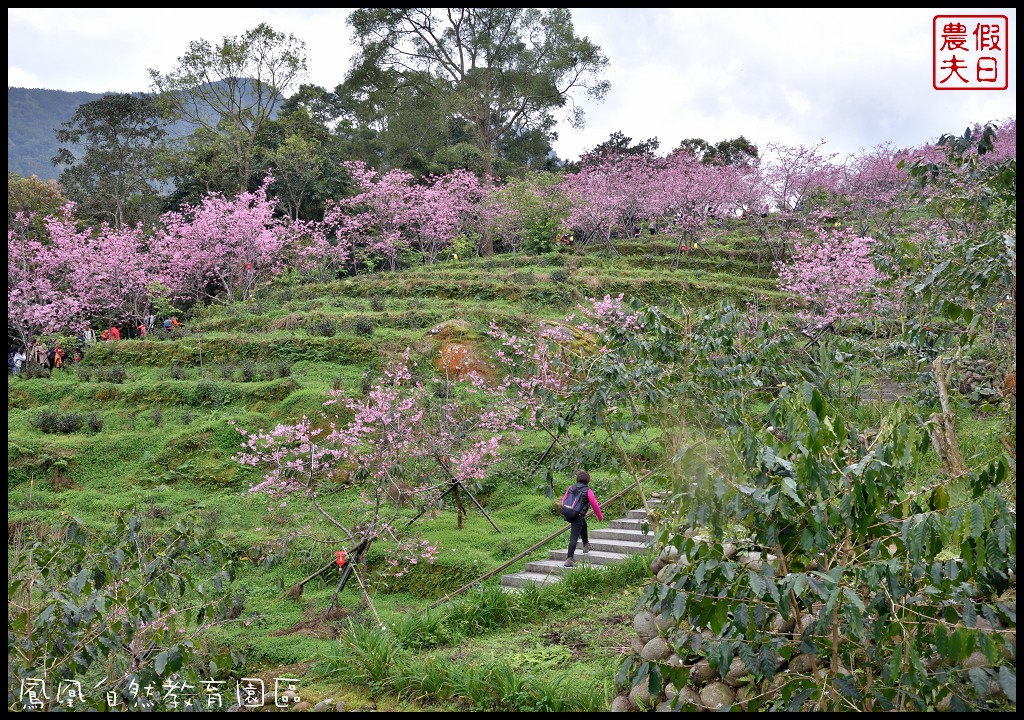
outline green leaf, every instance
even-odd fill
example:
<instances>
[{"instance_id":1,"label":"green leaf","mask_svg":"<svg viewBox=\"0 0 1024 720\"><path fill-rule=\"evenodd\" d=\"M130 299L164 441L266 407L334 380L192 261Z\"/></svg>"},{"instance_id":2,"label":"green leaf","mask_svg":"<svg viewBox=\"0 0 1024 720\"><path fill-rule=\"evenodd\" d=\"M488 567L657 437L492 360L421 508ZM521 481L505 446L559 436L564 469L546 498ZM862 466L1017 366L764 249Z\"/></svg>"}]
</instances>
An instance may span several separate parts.
<instances>
[{"instance_id":1,"label":"green leaf","mask_svg":"<svg viewBox=\"0 0 1024 720\"><path fill-rule=\"evenodd\" d=\"M863 697L856 687L852 679L845 676L839 675L834 678L835 685L839 690L841 694L848 698L855 700L859 700Z\"/></svg>"},{"instance_id":2,"label":"green leaf","mask_svg":"<svg viewBox=\"0 0 1024 720\"><path fill-rule=\"evenodd\" d=\"M169 654L168 651L163 651L156 656L154 663L154 669L157 675L162 677L164 673L167 663Z\"/></svg>"},{"instance_id":3,"label":"green leaf","mask_svg":"<svg viewBox=\"0 0 1024 720\"><path fill-rule=\"evenodd\" d=\"M854 605L859 611L863 612L865 609L864 603L858 594L852 588L844 587L843 592L844 595L850 603Z\"/></svg>"},{"instance_id":4,"label":"green leaf","mask_svg":"<svg viewBox=\"0 0 1024 720\"><path fill-rule=\"evenodd\" d=\"M985 514L983 508L977 503L971 503L969 514L969 522L972 539L982 539L986 531Z\"/></svg>"},{"instance_id":5,"label":"green leaf","mask_svg":"<svg viewBox=\"0 0 1024 720\"><path fill-rule=\"evenodd\" d=\"M1016 704L1015 676L1015 672L1006 666L1001 666L998 672L998 678L1000 685L1008 700L1012 703Z\"/></svg>"},{"instance_id":6,"label":"green leaf","mask_svg":"<svg viewBox=\"0 0 1024 720\"><path fill-rule=\"evenodd\" d=\"M70 581L68 586L73 595L77 597L85 587L88 582L90 574L89 569L83 569Z\"/></svg>"},{"instance_id":7,"label":"green leaf","mask_svg":"<svg viewBox=\"0 0 1024 720\"><path fill-rule=\"evenodd\" d=\"M718 602L715 607L710 620L710 629L717 635L721 635L728 621L728 605L724 602Z\"/></svg>"},{"instance_id":8,"label":"green leaf","mask_svg":"<svg viewBox=\"0 0 1024 720\"><path fill-rule=\"evenodd\" d=\"M979 698L984 698L987 694L989 679L988 675L984 669L980 667L973 667L969 669L968 674L971 680L975 690Z\"/></svg>"},{"instance_id":9,"label":"green leaf","mask_svg":"<svg viewBox=\"0 0 1024 720\"><path fill-rule=\"evenodd\" d=\"M755 597L761 598L765 591L765 583L758 573L752 571L748 571L748 579L751 590Z\"/></svg>"}]
</instances>

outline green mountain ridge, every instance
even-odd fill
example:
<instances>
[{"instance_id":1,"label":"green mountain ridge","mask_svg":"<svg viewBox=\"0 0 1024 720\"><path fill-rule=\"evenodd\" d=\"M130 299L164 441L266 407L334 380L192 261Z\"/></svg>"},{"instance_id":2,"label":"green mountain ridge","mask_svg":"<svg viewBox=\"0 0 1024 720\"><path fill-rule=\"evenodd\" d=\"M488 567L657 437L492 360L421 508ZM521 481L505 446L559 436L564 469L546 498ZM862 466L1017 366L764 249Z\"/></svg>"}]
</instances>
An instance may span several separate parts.
<instances>
[{"instance_id":1,"label":"green mountain ridge","mask_svg":"<svg viewBox=\"0 0 1024 720\"><path fill-rule=\"evenodd\" d=\"M62 147L54 135L62 123L71 119L81 104L95 101L112 92L100 93L32 88L8 87L8 171L24 177L36 176L42 180L57 180L64 168L53 165L52 159ZM179 121L167 126L169 140L186 137L194 131L194 124L184 121ZM71 149L77 156L79 148L71 145ZM132 94L141 95L145 93L138 92Z\"/></svg>"}]
</instances>

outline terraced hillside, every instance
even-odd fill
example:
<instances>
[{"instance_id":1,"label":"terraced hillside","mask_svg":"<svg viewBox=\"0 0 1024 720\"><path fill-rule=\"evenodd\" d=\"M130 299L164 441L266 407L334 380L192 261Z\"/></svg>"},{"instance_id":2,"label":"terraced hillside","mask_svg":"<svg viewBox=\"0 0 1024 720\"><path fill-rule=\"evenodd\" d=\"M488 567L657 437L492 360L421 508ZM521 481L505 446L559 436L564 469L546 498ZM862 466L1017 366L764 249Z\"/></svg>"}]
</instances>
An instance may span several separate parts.
<instances>
[{"instance_id":1,"label":"terraced hillside","mask_svg":"<svg viewBox=\"0 0 1024 720\"><path fill-rule=\"evenodd\" d=\"M493 362L494 343L487 333L490 322L515 333L563 318L588 298L622 294L657 304L675 300L698 308L726 299L782 310L784 301L740 226L713 245L676 257L675 240L666 236L618 243L621 257L602 252L471 259L312 284L278 282L247 303L193 308L182 330L88 347L83 364L42 377L8 378L9 545L44 536L65 512L98 529L110 526L116 513L136 512L154 533L183 517L195 518L207 534L227 542L236 564L232 619L209 628L202 637L203 652L226 646L244 654L246 676L297 675L310 700L347 700L349 708L401 709L410 698L377 694L373 679L346 679L346 632L371 617L357 590L346 588L328 617L322 616L336 590L337 574L325 573L289 595L287 591L331 559L334 550L309 540L320 516L301 499L279 504L244 492L261 474L234 461L241 441L237 428L264 428L318 413L331 388L355 396L365 392L382 368L409 348L422 373L437 372L446 345L465 346L482 365ZM421 653L460 668L485 658L504 658L515 670L552 683L566 666L598 692L553 692L566 709L605 709L619 656L629 644L631 618L648 569L643 554L611 573L581 569L558 589L536 589L520 600L546 612L519 611L491 626L461 621L462 635L434 637ZM375 585L374 608L389 627L422 621L427 607L475 580L565 524L544 492L544 456L551 438L538 430L507 451L501 464L482 483L475 494L501 532L470 504L461 530L450 506L435 519L418 518L417 532L440 548L435 563ZM594 490L604 498L621 488L622 480L593 467ZM627 494L605 512L614 519L639 506L639 496ZM497 575L453 602L500 586ZM637 462L649 461L657 447L637 445ZM520 574L534 558L524 558L505 571ZM565 552L561 538L538 551ZM369 553L371 574L380 557ZM401 508L413 521L417 508Z\"/></svg>"}]
</instances>

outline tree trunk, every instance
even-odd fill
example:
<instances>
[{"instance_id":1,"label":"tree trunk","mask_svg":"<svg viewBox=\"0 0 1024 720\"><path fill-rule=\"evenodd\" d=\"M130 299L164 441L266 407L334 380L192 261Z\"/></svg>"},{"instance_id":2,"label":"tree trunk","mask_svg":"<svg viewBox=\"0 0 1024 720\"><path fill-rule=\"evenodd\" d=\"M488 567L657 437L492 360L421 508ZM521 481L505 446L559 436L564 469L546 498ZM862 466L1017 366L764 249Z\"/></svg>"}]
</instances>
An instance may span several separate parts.
<instances>
[{"instance_id":1,"label":"tree trunk","mask_svg":"<svg viewBox=\"0 0 1024 720\"><path fill-rule=\"evenodd\" d=\"M491 182L493 163L491 152L491 144L487 129L487 124L486 120L477 120L476 124L479 134L483 176L482 180L486 188L492 184ZM482 257L488 257L493 256L494 252L493 239L490 232L484 232L480 242L479 252Z\"/></svg>"},{"instance_id":2,"label":"tree trunk","mask_svg":"<svg viewBox=\"0 0 1024 720\"><path fill-rule=\"evenodd\" d=\"M934 413L930 419L933 423L930 433L933 445L950 477L957 478L966 474L966 468L959 445L955 424L955 415L950 408L948 394L948 387L952 369L945 365L941 357L937 357L933 363L933 373L937 387L941 406L941 413Z\"/></svg>"}]
</instances>

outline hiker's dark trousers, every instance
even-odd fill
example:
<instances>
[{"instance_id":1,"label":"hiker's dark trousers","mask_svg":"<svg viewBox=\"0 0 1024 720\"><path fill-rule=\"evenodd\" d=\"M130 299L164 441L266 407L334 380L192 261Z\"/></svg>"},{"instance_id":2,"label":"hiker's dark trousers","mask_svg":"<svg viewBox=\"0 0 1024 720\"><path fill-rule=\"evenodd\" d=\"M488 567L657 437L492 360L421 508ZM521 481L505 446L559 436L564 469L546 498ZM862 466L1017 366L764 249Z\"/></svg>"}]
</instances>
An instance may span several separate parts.
<instances>
[{"instance_id":1,"label":"hiker's dark trousers","mask_svg":"<svg viewBox=\"0 0 1024 720\"><path fill-rule=\"evenodd\" d=\"M569 558L573 558L578 541L582 539L583 544L588 544L587 524L586 515L583 515L570 523L570 538L567 556Z\"/></svg>"}]
</instances>

